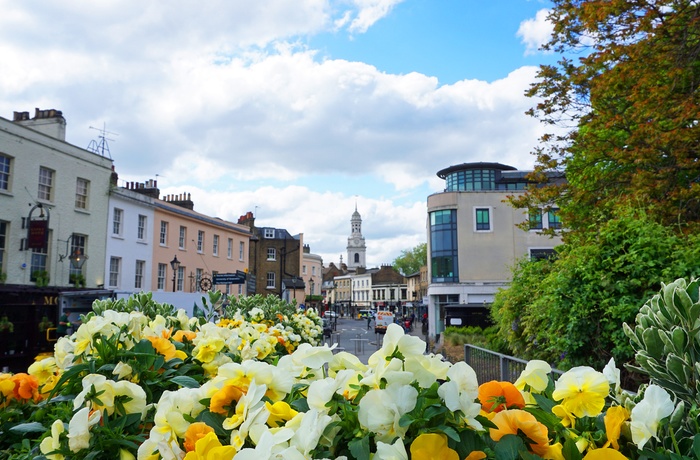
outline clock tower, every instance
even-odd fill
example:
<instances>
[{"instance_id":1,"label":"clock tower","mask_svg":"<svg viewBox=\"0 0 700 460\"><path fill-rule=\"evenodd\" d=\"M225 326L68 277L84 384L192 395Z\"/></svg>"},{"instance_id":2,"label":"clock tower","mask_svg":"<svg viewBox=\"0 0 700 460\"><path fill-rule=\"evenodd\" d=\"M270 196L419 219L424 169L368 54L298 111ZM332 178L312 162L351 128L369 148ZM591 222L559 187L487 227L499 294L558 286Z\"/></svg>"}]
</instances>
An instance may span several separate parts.
<instances>
[{"instance_id":1,"label":"clock tower","mask_svg":"<svg viewBox=\"0 0 700 460\"><path fill-rule=\"evenodd\" d=\"M362 236L361 229L362 220L356 206L351 218L351 234L348 238L347 253L347 266L349 270L354 271L359 267L366 267L366 253L365 238Z\"/></svg>"}]
</instances>

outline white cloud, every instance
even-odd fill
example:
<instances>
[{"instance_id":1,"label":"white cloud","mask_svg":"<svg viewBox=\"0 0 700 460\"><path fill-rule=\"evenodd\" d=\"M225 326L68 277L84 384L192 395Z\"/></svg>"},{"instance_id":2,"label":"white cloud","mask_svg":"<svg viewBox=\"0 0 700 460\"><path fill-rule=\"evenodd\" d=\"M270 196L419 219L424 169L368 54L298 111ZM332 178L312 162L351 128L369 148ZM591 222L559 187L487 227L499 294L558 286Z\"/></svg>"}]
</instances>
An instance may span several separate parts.
<instances>
[{"instance_id":1,"label":"white cloud","mask_svg":"<svg viewBox=\"0 0 700 460\"><path fill-rule=\"evenodd\" d=\"M0 117L37 107L61 109L68 122L67 141L85 147L98 135L90 126L103 127L112 132L111 154L120 177L134 182L158 177L163 194L191 192L198 211L231 220L258 206L259 222L304 233L314 252L335 261L344 253L356 198L363 218L370 264L390 263L400 252L425 240L425 203L427 195L445 187L435 172L451 165L474 161L496 161L527 169L542 128L523 113L535 103L523 95L535 76L536 67L519 68L497 82L465 80L441 87L436 79L415 72L402 75L385 74L372 65L338 59L322 59L297 40L322 30L333 30L339 20L348 30L361 31L386 15L400 0L340 2L345 8L327 0L170 2L166 6L133 0L92 2L40 0L0 0L0 54L4 71L0 78Z\"/></svg>"},{"instance_id":2,"label":"white cloud","mask_svg":"<svg viewBox=\"0 0 700 460\"><path fill-rule=\"evenodd\" d=\"M539 48L550 40L553 32L553 24L546 18L550 10L542 9L537 12L535 18L526 20L521 23L517 35L526 46L525 55L538 53Z\"/></svg>"}]
</instances>

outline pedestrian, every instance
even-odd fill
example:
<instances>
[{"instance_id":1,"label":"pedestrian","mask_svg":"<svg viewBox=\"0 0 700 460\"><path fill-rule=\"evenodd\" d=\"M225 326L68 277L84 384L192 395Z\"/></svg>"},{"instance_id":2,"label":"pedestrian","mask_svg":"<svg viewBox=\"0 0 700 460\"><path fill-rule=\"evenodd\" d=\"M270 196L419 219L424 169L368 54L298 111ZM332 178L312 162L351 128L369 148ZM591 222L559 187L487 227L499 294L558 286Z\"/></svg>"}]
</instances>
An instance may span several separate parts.
<instances>
[{"instance_id":1,"label":"pedestrian","mask_svg":"<svg viewBox=\"0 0 700 460\"><path fill-rule=\"evenodd\" d=\"M69 316L71 312L70 309L65 309L59 319L59 323L56 332L59 337L67 335L67 329L70 327Z\"/></svg>"},{"instance_id":2,"label":"pedestrian","mask_svg":"<svg viewBox=\"0 0 700 460\"><path fill-rule=\"evenodd\" d=\"M371 322L372 318L372 315L368 313L367 314L367 329L370 329Z\"/></svg>"}]
</instances>

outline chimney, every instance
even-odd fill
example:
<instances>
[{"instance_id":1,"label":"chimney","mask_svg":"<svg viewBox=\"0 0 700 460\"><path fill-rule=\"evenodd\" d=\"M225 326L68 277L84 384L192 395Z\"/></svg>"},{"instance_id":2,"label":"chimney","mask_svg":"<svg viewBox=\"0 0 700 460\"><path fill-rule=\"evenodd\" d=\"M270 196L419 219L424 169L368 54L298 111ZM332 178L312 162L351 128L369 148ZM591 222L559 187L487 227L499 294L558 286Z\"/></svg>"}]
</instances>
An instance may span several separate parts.
<instances>
[{"instance_id":1,"label":"chimney","mask_svg":"<svg viewBox=\"0 0 700 460\"><path fill-rule=\"evenodd\" d=\"M34 118L29 119L29 112L14 112L13 121L18 124L58 139L65 142L66 134L66 121L61 111L53 109L42 110L36 107Z\"/></svg>"},{"instance_id":2,"label":"chimney","mask_svg":"<svg viewBox=\"0 0 700 460\"><path fill-rule=\"evenodd\" d=\"M157 187L156 181L149 180L147 183L129 182L126 183L126 188L155 199L159 199L160 195L160 191Z\"/></svg>"},{"instance_id":3,"label":"chimney","mask_svg":"<svg viewBox=\"0 0 700 460\"><path fill-rule=\"evenodd\" d=\"M165 200L165 201L178 206L191 210L194 208L194 204L191 198L191 193L184 193L177 195L168 195Z\"/></svg>"},{"instance_id":4,"label":"chimney","mask_svg":"<svg viewBox=\"0 0 700 460\"><path fill-rule=\"evenodd\" d=\"M252 229L254 228L254 224L255 218L252 212L248 211L245 215L239 217L238 222L238 224L245 225Z\"/></svg>"}]
</instances>

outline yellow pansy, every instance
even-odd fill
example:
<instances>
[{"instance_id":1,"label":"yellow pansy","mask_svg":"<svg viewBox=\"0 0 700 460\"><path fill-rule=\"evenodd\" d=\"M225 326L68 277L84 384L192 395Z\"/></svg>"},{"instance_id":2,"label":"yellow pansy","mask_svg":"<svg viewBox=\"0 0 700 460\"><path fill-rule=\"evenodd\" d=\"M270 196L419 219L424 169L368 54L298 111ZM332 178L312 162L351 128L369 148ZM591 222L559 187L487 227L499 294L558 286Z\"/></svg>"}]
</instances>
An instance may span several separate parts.
<instances>
[{"instance_id":1,"label":"yellow pansy","mask_svg":"<svg viewBox=\"0 0 700 460\"><path fill-rule=\"evenodd\" d=\"M425 433L418 436L412 443L410 447L411 457L412 460L459 460L459 456L456 451L448 447L447 436L441 433Z\"/></svg>"},{"instance_id":2,"label":"yellow pansy","mask_svg":"<svg viewBox=\"0 0 700 460\"><path fill-rule=\"evenodd\" d=\"M232 446L223 446L214 432L210 432L196 442L194 450L189 452L185 455L184 460L232 460L237 450Z\"/></svg>"},{"instance_id":3,"label":"yellow pansy","mask_svg":"<svg viewBox=\"0 0 700 460\"><path fill-rule=\"evenodd\" d=\"M609 383L606 377L601 373L587 366L579 366L571 369L565 373L557 380L552 397L557 401L562 401L561 404L569 411L579 418L586 416L596 417L602 410L605 404L605 399L609 393Z\"/></svg>"},{"instance_id":4,"label":"yellow pansy","mask_svg":"<svg viewBox=\"0 0 700 460\"><path fill-rule=\"evenodd\" d=\"M584 456L583 460L627 460L627 457L626 457L618 451L610 448L602 448L600 449L591 450Z\"/></svg>"},{"instance_id":5,"label":"yellow pansy","mask_svg":"<svg viewBox=\"0 0 700 460\"><path fill-rule=\"evenodd\" d=\"M612 406L607 411L604 417L604 421L606 433L608 440L604 447L611 445L615 450L619 449L618 438L619 440L622 425L630 416L630 412L625 408L621 406Z\"/></svg>"},{"instance_id":6,"label":"yellow pansy","mask_svg":"<svg viewBox=\"0 0 700 460\"><path fill-rule=\"evenodd\" d=\"M289 404L283 401L278 401L273 404L266 402L265 407L270 414L267 421L268 426L275 428L285 424L289 420L296 416L298 412L292 408Z\"/></svg>"}]
</instances>

